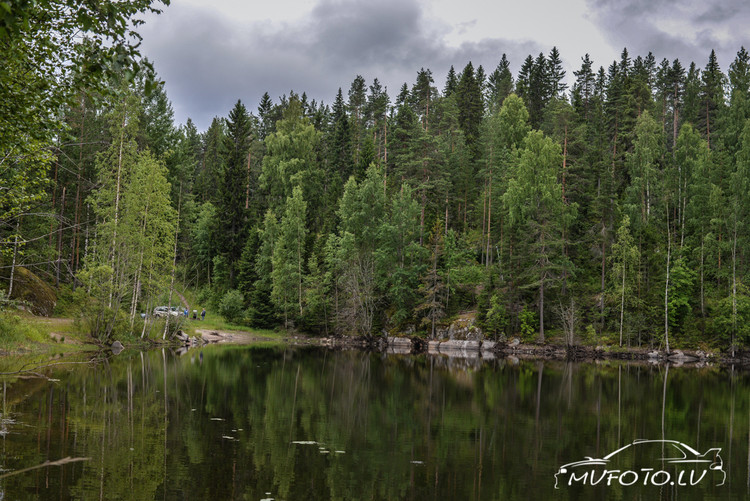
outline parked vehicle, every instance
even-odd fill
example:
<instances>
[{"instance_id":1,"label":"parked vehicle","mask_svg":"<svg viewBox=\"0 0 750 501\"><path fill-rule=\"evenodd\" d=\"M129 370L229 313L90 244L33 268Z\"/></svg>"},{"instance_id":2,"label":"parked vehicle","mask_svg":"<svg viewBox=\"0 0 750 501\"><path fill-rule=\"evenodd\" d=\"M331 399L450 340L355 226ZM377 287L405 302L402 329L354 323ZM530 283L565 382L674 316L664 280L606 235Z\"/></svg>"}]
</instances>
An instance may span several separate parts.
<instances>
[{"instance_id":1,"label":"parked vehicle","mask_svg":"<svg viewBox=\"0 0 750 501\"><path fill-rule=\"evenodd\" d=\"M156 317L165 317L168 315L175 316L179 316L180 312L178 308L173 306L172 307L164 306L159 306L154 308L153 315Z\"/></svg>"}]
</instances>

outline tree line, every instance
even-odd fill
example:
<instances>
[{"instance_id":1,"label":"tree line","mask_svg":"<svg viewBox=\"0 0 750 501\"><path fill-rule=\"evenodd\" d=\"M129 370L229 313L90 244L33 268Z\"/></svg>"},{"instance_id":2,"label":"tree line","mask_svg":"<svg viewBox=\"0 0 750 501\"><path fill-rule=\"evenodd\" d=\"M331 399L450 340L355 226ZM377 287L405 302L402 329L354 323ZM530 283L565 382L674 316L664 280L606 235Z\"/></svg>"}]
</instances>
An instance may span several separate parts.
<instances>
[{"instance_id":1,"label":"tree line","mask_svg":"<svg viewBox=\"0 0 750 501\"><path fill-rule=\"evenodd\" d=\"M259 327L283 326L309 332L368 335L416 330L433 336L456 315L473 311L488 337L518 336L539 340L568 331L591 341L668 347L668 342L735 348L747 340L750 298L746 285L749 227L745 224L750 171L750 56L743 47L724 74L712 50L705 68L623 52L618 60L597 70L587 54L568 85L558 50L527 57L514 77L505 54L491 74L469 62L459 73L451 66L441 90L429 69L420 69L413 84L404 83L393 100L379 81L358 77L328 105L293 91L275 101L265 92L254 114L241 101L201 133L191 121L177 127L164 88L147 89L147 79L119 79L104 94L82 91L60 108L58 119L65 125L44 152L48 182L37 172L37 196L2 207L3 277L21 264L89 305L92 331L108 333L135 328L140 314L163 301L176 282L200 291L199 300L233 321Z\"/></svg>"}]
</instances>

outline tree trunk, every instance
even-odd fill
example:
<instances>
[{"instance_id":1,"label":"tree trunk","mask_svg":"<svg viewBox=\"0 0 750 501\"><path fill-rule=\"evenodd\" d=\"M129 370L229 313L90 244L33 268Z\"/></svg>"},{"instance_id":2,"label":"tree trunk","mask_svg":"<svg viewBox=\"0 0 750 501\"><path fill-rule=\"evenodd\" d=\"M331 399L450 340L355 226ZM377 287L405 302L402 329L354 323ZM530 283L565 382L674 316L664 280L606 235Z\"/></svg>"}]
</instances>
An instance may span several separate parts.
<instances>
[{"instance_id":1,"label":"tree trunk","mask_svg":"<svg viewBox=\"0 0 750 501\"><path fill-rule=\"evenodd\" d=\"M124 142L124 134L126 123L126 119L124 116L122 125L119 149L115 198L114 221L114 226L113 235L110 253L110 263L113 270L116 269L114 264L115 260L115 254L117 235L117 230L119 218L119 209L120 193L122 173L123 154ZM109 296L108 307L112 308L112 296L115 285L115 279L116 273L113 273L113 277Z\"/></svg>"},{"instance_id":2,"label":"tree trunk","mask_svg":"<svg viewBox=\"0 0 750 501\"><path fill-rule=\"evenodd\" d=\"M668 355L670 353L668 336L669 328L668 307L669 289L670 268L671 252L671 237L670 233L668 219L667 222L668 244L668 249L666 270L665 293L665 304L664 308L665 322L665 339L666 351Z\"/></svg>"},{"instance_id":3,"label":"tree trunk","mask_svg":"<svg viewBox=\"0 0 750 501\"><path fill-rule=\"evenodd\" d=\"M488 205L487 228L487 241L486 262L486 266L489 267L492 261L491 256L491 231L492 197L492 170L491 168L488 189Z\"/></svg>"},{"instance_id":4,"label":"tree trunk","mask_svg":"<svg viewBox=\"0 0 750 501\"><path fill-rule=\"evenodd\" d=\"M251 151L248 151L247 166L247 176L246 189L246 193L245 210L249 209L250 188L251 172Z\"/></svg>"},{"instance_id":5,"label":"tree trunk","mask_svg":"<svg viewBox=\"0 0 750 501\"><path fill-rule=\"evenodd\" d=\"M14 280L15 270L17 262L18 250L18 239L20 228L20 221L21 217L19 214L16 226L16 233L14 241L13 256L11 268L10 272L10 276L8 292L8 299L10 299L13 291Z\"/></svg>"},{"instance_id":6,"label":"tree trunk","mask_svg":"<svg viewBox=\"0 0 750 501\"><path fill-rule=\"evenodd\" d=\"M147 202L144 213L140 239L140 251L139 264L135 274L133 296L131 305L130 322L131 332L132 330L137 310L137 306L141 287L141 281L144 253L145 252L143 243L147 221L149 205L147 200Z\"/></svg>"},{"instance_id":7,"label":"tree trunk","mask_svg":"<svg viewBox=\"0 0 750 501\"><path fill-rule=\"evenodd\" d=\"M566 175L567 153L567 144L568 140L567 135L567 123L564 129L564 137L563 154L562 177L562 198L565 203L566 198L565 196L566 180Z\"/></svg>"},{"instance_id":8,"label":"tree trunk","mask_svg":"<svg viewBox=\"0 0 750 501\"><path fill-rule=\"evenodd\" d=\"M56 265L56 269L55 286L58 287L60 282L60 270L62 258L61 256L62 246L62 233L64 216L65 204L66 187L63 187L61 198L61 207L60 218L58 226L57 256Z\"/></svg>"},{"instance_id":9,"label":"tree trunk","mask_svg":"<svg viewBox=\"0 0 750 501\"><path fill-rule=\"evenodd\" d=\"M623 340L623 332L624 310L625 286L626 265L625 267L625 253L623 250L623 259L622 266L623 264L622 275L621 302L620 323L619 344L622 348Z\"/></svg>"},{"instance_id":10,"label":"tree trunk","mask_svg":"<svg viewBox=\"0 0 750 501\"><path fill-rule=\"evenodd\" d=\"M731 347L731 354L733 358L735 354L735 343L737 324L737 291L736 268L736 255L737 233L737 218L735 213L733 237L732 256L732 324Z\"/></svg>"},{"instance_id":11,"label":"tree trunk","mask_svg":"<svg viewBox=\"0 0 750 501\"><path fill-rule=\"evenodd\" d=\"M177 218L175 226L175 241L173 255L173 264L171 274L170 291L169 289L168 309L169 309L162 338L164 340L168 331L168 328L171 315L171 304L174 286L177 254L177 248L180 219L181 205L182 183L180 183L178 203L178 209Z\"/></svg>"}]
</instances>

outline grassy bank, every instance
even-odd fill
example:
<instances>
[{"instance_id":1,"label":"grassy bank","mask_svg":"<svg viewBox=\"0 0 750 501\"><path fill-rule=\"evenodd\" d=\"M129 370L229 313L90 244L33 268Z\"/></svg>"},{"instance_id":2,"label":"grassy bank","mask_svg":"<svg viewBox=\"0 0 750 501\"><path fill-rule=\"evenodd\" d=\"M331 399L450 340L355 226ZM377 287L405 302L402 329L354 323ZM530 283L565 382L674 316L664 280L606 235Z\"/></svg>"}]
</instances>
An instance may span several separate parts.
<instances>
[{"instance_id":1,"label":"grassy bank","mask_svg":"<svg viewBox=\"0 0 750 501\"><path fill-rule=\"evenodd\" d=\"M11 311L0 311L0 353L7 354L35 353L46 354L64 353L81 350L82 345L86 345L90 341L87 336L81 334L72 319L40 317L21 311Z\"/></svg>"}]
</instances>

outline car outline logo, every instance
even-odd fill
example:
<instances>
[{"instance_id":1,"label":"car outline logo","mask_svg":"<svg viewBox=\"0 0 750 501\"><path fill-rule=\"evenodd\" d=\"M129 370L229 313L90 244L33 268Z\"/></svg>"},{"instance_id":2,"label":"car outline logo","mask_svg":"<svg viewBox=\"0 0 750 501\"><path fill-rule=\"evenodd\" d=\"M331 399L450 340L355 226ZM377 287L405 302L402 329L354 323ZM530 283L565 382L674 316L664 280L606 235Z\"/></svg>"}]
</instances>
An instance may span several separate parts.
<instances>
[{"instance_id":1,"label":"car outline logo","mask_svg":"<svg viewBox=\"0 0 750 501\"><path fill-rule=\"evenodd\" d=\"M726 473L723 469L723 461L720 456L721 448L711 448L702 454L690 446L681 442L673 440L659 440L637 439L630 443L625 445L601 458L594 458L590 456L585 456L586 459L565 464L560 467L555 475L555 489L560 489L559 482L561 475L568 475L572 469L587 466L597 466L609 464L616 455L634 446L643 444L654 443L668 444L672 445L678 450L682 452L683 457L663 458L657 458L656 461L663 461L669 464L695 464L693 465L707 464L710 471L720 471L723 475L720 483L714 484L717 486L723 486L726 480Z\"/></svg>"}]
</instances>

